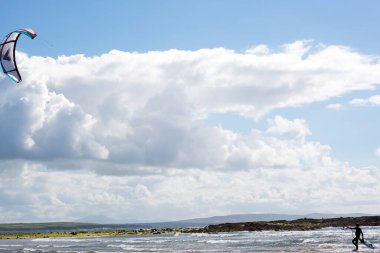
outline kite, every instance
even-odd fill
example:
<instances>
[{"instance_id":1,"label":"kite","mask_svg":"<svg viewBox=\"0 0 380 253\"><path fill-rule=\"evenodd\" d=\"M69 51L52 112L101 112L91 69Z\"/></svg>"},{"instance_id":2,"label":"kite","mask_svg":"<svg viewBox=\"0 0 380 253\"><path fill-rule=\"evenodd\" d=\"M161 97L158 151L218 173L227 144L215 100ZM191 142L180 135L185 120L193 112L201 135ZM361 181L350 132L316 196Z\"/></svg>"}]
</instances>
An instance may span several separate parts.
<instances>
[{"instance_id":1,"label":"kite","mask_svg":"<svg viewBox=\"0 0 380 253\"><path fill-rule=\"evenodd\" d=\"M31 29L23 28L12 32L6 35L4 39L0 45L0 61L3 72L10 78L17 83L21 82L21 76L19 72L17 67L15 55L16 47L17 42L20 35L23 34L33 39L38 35Z\"/></svg>"}]
</instances>

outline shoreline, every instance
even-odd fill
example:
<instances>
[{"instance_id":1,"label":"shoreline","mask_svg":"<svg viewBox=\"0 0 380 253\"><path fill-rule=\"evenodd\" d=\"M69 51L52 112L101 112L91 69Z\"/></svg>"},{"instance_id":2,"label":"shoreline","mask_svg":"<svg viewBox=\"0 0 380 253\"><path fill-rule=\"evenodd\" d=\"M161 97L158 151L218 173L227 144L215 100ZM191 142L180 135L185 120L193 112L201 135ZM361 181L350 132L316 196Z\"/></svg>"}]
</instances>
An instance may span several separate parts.
<instances>
[{"instance_id":1,"label":"shoreline","mask_svg":"<svg viewBox=\"0 0 380 253\"><path fill-rule=\"evenodd\" d=\"M306 219L308 218L293 220L261 221L255 222L226 223L197 228L162 228L140 229L126 229L104 230L96 230L84 231L78 230L66 231L44 232L34 232L30 231L20 232L0 233L0 239L30 239L68 237L100 237L115 236L138 235L176 234L177 233L214 233L229 232L252 231L302 231L315 230L330 227L354 227L357 222L361 226L380 226L380 216L365 216L361 217L356 217L320 219Z\"/></svg>"},{"instance_id":2,"label":"shoreline","mask_svg":"<svg viewBox=\"0 0 380 253\"><path fill-rule=\"evenodd\" d=\"M164 229L150 229L128 230L108 230L102 231L98 230L92 231L67 231L45 232L29 232L7 233L0 233L0 239L32 239L55 238L63 238L98 237L116 236L137 235L150 235L165 234L188 233L204 233L204 228L181 228L175 229L168 228Z\"/></svg>"}]
</instances>

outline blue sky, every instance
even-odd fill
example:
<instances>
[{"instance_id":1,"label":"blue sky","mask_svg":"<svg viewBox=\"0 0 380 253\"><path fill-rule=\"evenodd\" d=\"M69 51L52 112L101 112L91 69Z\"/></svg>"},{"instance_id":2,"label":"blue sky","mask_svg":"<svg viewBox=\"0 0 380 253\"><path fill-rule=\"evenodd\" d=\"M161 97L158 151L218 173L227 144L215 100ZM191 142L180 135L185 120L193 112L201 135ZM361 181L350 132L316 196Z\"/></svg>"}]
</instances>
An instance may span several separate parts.
<instances>
[{"instance_id":1,"label":"blue sky","mask_svg":"<svg viewBox=\"0 0 380 253\"><path fill-rule=\"evenodd\" d=\"M21 86L10 86L9 80L2 76L0 103L0 135L3 139L0 149L0 172L4 181L0 181L0 213L5 221L76 220L87 215L127 216L132 220L169 220L235 213L274 212L296 213L317 212L380 212L380 204L375 201L367 206L351 202L351 190L366 192L368 204L379 189L370 185L380 178L379 101L377 97L380 81L377 77L380 53L379 18L380 3L375 1L258 1L239 0L175 1L82 0L52 1L34 1L1 1L8 11L2 11L1 35L22 27L33 28L39 34L33 42L24 36L17 45L19 67L24 80ZM73 197L71 191L60 191L59 185L69 185L74 192L94 192ZM230 203L220 203L224 197L234 198ZM31 206L31 212L21 211L24 206ZM357 190L358 175L363 186ZM10 135L7 129L14 129Z\"/></svg>"},{"instance_id":2,"label":"blue sky","mask_svg":"<svg viewBox=\"0 0 380 253\"><path fill-rule=\"evenodd\" d=\"M274 47L300 39L309 39L328 44L343 44L369 54L376 54L379 50L377 29L379 4L375 1L264 1L250 1L246 0L234 1L217 0L201 1L129 1L115 0L111 2L86 0L78 2L72 1L53 2L44 0L37 3L26 1L13 1L6 4L11 11L3 13L3 24L0 30L3 34L20 27L33 27L40 35L42 46L30 45L36 54L53 56L61 54L72 54L83 53L87 55L101 54L115 48L128 51L139 51L162 50L174 48L190 50L205 48L224 47L238 50L244 50L256 44L264 43ZM44 47L44 41L55 46L54 48Z\"/></svg>"}]
</instances>

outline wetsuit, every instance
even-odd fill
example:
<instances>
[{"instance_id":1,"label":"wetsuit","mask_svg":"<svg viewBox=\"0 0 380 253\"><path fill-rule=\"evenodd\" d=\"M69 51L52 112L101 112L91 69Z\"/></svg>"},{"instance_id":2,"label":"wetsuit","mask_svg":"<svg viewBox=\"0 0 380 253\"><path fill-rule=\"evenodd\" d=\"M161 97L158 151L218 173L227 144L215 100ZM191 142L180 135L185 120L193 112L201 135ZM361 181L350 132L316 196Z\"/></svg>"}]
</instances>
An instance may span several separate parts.
<instances>
[{"instance_id":1,"label":"wetsuit","mask_svg":"<svg viewBox=\"0 0 380 253\"><path fill-rule=\"evenodd\" d=\"M363 233L360 227L354 227L356 228L352 228L355 229L355 237L352 241L353 245L354 244L356 248L357 251L358 249L358 243L360 239L360 234L362 238L363 241Z\"/></svg>"}]
</instances>

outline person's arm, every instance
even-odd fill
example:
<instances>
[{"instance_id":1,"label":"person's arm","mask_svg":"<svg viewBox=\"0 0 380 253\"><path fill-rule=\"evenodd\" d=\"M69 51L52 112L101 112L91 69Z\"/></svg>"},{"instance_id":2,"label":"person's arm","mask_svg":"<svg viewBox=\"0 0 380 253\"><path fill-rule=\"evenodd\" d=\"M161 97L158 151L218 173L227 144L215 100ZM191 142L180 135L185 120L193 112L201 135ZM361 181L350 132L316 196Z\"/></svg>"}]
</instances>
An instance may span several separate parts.
<instances>
[{"instance_id":1,"label":"person's arm","mask_svg":"<svg viewBox=\"0 0 380 253\"><path fill-rule=\"evenodd\" d=\"M363 242L364 240L364 236L362 230L360 231L362 238Z\"/></svg>"}]
</instances>

